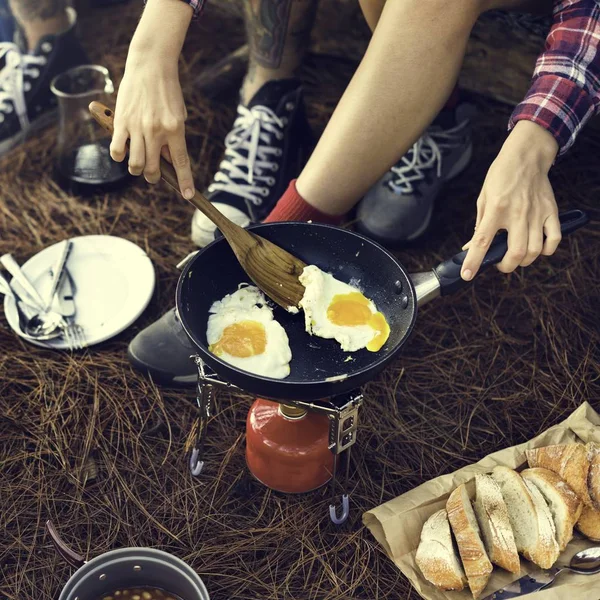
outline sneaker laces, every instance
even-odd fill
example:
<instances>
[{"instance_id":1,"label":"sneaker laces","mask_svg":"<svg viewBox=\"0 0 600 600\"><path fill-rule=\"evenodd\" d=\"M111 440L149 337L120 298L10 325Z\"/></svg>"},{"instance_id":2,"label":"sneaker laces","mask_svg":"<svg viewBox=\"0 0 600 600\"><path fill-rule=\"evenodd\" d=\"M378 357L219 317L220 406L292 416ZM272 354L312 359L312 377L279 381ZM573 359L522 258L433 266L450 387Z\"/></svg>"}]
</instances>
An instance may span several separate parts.
<instances>
[{"instance_id":1,"label":"sneaker laces","mask_svg":"<svg viewBox=\"0 0 600 600\"><path fill-rule=\"evenodd\" d=\"M225 191L244 198L259 207L275 182L275 178L264 173L277 171L279 167L278 162L273 162L273 158L281 156L282 150L274 145L275 140L279 141L283 140L283 128L287 122L286 117L280 118L270 109L264 106L255 106L249 109L241 105L238 108L238 116L231 131L225 139L225 157L207 191Z\"/></svg>"},{"instance_id":2,"label":"sneaker laces","mask_svg":"<svg viewBox=\"0 0 600 600\"><path fill-rule=\"evenodd\" d=\"M394 175L389 184L392 190L401 194L413 194L415 183L424 179L427 171L435 167L437 176L441 178L444 151L461 146L462 140L461 135L469 124L469 120L466 119L451 129L442 130L436 127L431 128L414 144L397 165L391 168Z\"/></svg>"},{"instance_id":3,"label":"sneaker laces","mask_svg":"<svg viewBox=\"0 0 600 600\"><path fill-rule=\"evenodd\" d=\"M16 111L22 129L26 128L29 122L25 97L25 93L31 89L31 85L25 78L37 78L40 73L39 66L45 65L47 61L46 57L23 53L16 44L8 42L0 42L0 59L5 58L5 65L0 72L0 124L4 121L5 115Z\"/></svg>"}]
</instances>

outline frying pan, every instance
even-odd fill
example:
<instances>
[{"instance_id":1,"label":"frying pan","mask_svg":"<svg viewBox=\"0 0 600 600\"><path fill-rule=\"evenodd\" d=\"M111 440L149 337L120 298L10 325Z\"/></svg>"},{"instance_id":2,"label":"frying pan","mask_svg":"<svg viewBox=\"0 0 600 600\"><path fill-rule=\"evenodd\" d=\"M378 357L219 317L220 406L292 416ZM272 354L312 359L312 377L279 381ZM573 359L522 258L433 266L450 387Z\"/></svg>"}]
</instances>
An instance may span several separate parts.
<instances>
[{"instance_id":1,"label":"frying pan","mask_svg":"<svg viewBox=\"0 0 600 600\"><path fill-rule=\"evenodd\" d=\"M296 400L313 401L352 391L371 380L394 359L408 338L415 324L418 307L438 296L453 293L469 284L460 278L460 269L466 255L464 251L443 262L429 272L410 275L398 260L379 244L355 232L327 225L297 222L283 222L250 226L251 230L287 250L308 264L313 264L344 282L355 282L387 318L391 330L389 338L381 350L375 353L365 350L349 353L342 351L336 340L317 338L306 333L303 312L293 315L278 307L274 308L274 317L285 329L289 338L292 355L290 376L282 380L252 374L231 365L209 352L206 337L209 310L213 302L237 290L240 283L250 283L225 239L218 239L198 252L183 268L176 291L176 306L182 325L196 347L202 360L226 381L262 398L277 400ZM560 214L562 235L566 235L585 225L589 219L583 211L573 210ZM507 250L507 236L505 232L495 238L482 264L482 269L500 262Z\"/></svg>"}]
</instances>

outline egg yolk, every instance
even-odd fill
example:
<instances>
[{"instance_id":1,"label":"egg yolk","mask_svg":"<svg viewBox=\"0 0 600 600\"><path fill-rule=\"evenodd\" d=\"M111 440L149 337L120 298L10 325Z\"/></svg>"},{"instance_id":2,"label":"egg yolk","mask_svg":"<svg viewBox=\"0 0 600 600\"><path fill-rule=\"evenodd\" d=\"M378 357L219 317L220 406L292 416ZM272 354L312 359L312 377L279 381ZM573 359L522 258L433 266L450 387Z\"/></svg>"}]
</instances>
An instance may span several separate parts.
<instances>
[{"instance_id":1,"label":"egg yolk","mask_svg":"<svg viewBox=\"0 0 600 600\"><path fill-rule=\"evenodd\" d=\"M262 323L255 321L246 320L235 323L224 328L222 335L218 342L209 346L209 350L214 354L219 356L225 353L238 358L246 358L264 353L266 348L267 338L265 329Z\"/></svg>"},{"instance_id":2,"label":"egg yolk","mask_svg":"<svg viewBox=\"0 0 600 600\"><path fill-rule=\"evenodd\" d=\"M327 309L327 316L330 322L336 325L353 327L354 326L368 325L376 331L375 337L367 344L366 348L370 351L375 352L381 349L389 337L390 329L388 324L382 312L372 313L369 305L370 301L365 296L359 292L352 292L347 294L338 294L333 296L332 300Z\"/></svg>"}]
</instances>

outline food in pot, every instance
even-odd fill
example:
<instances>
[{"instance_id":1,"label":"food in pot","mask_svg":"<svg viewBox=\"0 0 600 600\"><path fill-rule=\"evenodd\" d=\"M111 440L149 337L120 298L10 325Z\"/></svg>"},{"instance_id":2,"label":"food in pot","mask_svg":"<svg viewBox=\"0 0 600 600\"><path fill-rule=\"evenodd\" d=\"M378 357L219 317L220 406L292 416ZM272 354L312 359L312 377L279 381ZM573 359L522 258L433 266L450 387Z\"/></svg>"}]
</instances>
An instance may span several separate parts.
<instances>
[{"instance_id":1,"label":"food in pot","mask_svg":"<svg viewBox=\"0 0 600 600\"><path fill-rule=\"evenodd\" d=\"M304 311L306 331L312 335L328 339L335 339L344 351L351 352L364 348L375 353L381 349L389 337L390 329L385 317L370 299L366 298L358 288L339 281L330 274L324 272L313 264L304 268L300 281L305 287L305 293L299 305Z\"/></svg>"},{"instance_id":2,"label":"food in pot","mask_svg":"<svg viewBox=\"0 0 600 600\"><path fill-rule=\"evenodd\" d=\"M211 305L207 328L207 338L210 352L232 365L258 375L266 376L281 380L290 374L290 363L292 356L287 335L281 324L274 319L273 312L262 292L254 286L242 284L237 291Z\"/></svg>"},{"instance_id":3,"label":"food in pot","mask_svg":"<svg viewBox=\"0 0 600 600\"><path fill-rule=\"evenodd\" d=\"M160 588L148 587L144 587L138 588L119 589L109 594L105 594L98 600L183 600L182 598Z\"/></svg>"}]
</instances>

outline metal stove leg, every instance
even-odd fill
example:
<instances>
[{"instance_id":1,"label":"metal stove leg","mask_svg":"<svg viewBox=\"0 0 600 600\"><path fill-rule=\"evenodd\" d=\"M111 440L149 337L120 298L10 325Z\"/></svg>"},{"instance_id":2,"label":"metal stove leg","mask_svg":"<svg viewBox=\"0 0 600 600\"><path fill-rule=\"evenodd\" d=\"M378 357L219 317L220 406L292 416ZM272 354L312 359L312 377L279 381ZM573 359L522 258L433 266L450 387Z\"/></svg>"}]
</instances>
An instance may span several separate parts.
<instances>
[{"instance_id":1,"label":"metal stove leg","mask_svg":"<svg viewBox=\"0 0 600 600\"><path fill-rule=\"evenodd\" d=\"M211 407L214 399L215 389L212 384L199 381L197 398L198 412L195 443L190 457L189 466L191 474L196 477L202 472L204 465L204 448L208 422L211 412Z\"/></svg>"},{"instance_id":2,"label":"metal stove leg","mask_svg":"<svg viewBox=\"0 0 600 600\"><path fill-rule=\"evenodd\" d=\"M338 517L338 508L335 506L337 481L336 480L337 454L334 455L334 473L332 479L332 486L333 498L329 508L330 519L334 524L339 525L345 523L349 515L349 496L347 492L348 488L351 447L346 452L346 461L345 474L342 485L342 489L343 493L341 499L341 513Z\"/></svg>"}]
</instances>

